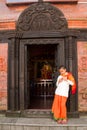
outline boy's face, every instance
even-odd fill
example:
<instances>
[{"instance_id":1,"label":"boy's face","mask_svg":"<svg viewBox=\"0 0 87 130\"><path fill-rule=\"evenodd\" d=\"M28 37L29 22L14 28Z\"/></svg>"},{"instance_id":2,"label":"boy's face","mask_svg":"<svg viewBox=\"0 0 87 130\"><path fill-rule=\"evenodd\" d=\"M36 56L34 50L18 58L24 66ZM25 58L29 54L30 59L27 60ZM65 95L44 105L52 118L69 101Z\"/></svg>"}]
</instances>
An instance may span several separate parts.
<instances>
[{"instance_id":1,"label":"boy's face","mask_svg":"<svg viewBox=\"0 0 87 130\"><path fill-rule=\"evenodd\" d=\"M66 71L66 69L62 68L60 70L59 68L59 73L62 75L64 75Z\"/></svg>"}]
</instances>

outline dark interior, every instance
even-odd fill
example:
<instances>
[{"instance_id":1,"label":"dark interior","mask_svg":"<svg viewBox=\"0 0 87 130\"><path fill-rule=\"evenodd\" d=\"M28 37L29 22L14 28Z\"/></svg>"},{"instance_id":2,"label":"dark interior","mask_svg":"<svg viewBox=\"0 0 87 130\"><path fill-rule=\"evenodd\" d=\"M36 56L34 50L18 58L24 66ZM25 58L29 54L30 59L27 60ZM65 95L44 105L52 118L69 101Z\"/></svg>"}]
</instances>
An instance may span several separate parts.
<instances>
[{"instance_id":1,"label":"dark interior","mask_svg":"<svg viewBox=\"0 0 87 130\"><path fill-rule=\"evenodd\" d=\"M36 45L28 45L27 50L28 54L27 52L27 64L29 87L29 91L30 95L29 100L30 100L29 107L31 109L49 109L51 108L54 95L55 86L53 82L53 75L55 67L55 57L56 45L46 44L45 46L44 44L38 45L34 44Z\"/></svg>"}]
</instances>

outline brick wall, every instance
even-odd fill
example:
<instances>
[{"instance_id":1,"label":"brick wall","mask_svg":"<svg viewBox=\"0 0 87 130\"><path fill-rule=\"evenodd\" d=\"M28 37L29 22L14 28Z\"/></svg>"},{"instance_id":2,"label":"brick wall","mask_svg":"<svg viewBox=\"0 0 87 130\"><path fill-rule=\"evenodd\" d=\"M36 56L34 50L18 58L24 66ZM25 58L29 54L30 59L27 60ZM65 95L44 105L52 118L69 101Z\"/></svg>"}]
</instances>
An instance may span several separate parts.
<instances>
[{"instance_id":1,"label":"brick wall","mask_svg":"<svg viewBox=\"0 0 87 130\"><path fill-rule=\"evenodd\" d=\"M80 40L77 44L78 52L78 99L79 111L87 111L87 42L80 42Z\"/></svg>"},{"instance_id":2,"label":"brick wall","mask_svg":"<svg viewBox=\"0 0 87 130\"><path fill-rule=\"evenodd\" d=\"M0 110L6 110L7 108L7 61L8 57L7 59L8 44L7 43L3 44L0 43Z\"/></svg>"},{"instance_id":3,"label":"brick wall","mask_svg":"<svg viewBox=\"0 0 87 130\"><path fill-rule=\"evenodd\" d=\"M1 22L0 25L0 30L6 30L15 29L15 22L13 21L14 22L10 21L12 22Z\"/></svg>"},{"instance_id":4,"label":"brick wall","mask_svg":"<svg viewBox=\"0 0 87 130\"><path fill-rule=\"evenodd\" d=\"M87 28L87 4L83 3L79 3L75 4L52 4L56 7L62 11L66 19L67 19L69 28ZM2 3L0 0L0 30L9 29L15 29L16 23L16 22L18 19L23 10L29 6L30 5L19 5L11 6L7 6L4 0L2 0ZM78 2L83 2L81 1L85 2L82 0L78 0ZM87 2L87 0L84 1ZM3 12L4 9L4 14Z\"/></svg>"}]
</instances>

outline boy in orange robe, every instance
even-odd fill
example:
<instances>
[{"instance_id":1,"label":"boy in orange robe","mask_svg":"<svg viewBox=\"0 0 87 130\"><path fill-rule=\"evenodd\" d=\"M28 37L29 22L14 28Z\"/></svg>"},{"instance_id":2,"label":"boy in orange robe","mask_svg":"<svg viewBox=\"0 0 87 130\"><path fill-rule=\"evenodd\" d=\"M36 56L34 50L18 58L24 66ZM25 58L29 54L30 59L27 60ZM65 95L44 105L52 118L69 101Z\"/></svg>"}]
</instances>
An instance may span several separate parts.
<instances>
[{"instance_id":1,"label":"boy in orange robe","mask_svg":"<svg viewBox=\"0 0 87 130\"><path fill-rule=\"evenodd\" d=\"M74 78L72 74L66 71L66 68L64 66L60 66L59 68L59 72L60 74L57 79L56 85L57 87L55 91L55 95L52 107L52 112L55 119L55 121L56 119L58 123L67 123L67 116L66 103L69 93L69 89L70 85L72 86L71 93L74 94L76 93L76 83Z\"/></svg>"}]
</instances>

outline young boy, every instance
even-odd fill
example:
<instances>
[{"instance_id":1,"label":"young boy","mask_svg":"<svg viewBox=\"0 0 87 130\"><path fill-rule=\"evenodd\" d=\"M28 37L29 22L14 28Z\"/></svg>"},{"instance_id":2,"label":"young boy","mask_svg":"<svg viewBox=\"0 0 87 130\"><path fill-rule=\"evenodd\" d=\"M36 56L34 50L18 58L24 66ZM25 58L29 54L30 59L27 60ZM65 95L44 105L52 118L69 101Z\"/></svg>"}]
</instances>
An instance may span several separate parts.
<instances>
[{"instance_id":1,"label":"young boy","mask_svg":"<svg viewBox=\"0 0 87 130\"><path fill-rule=\"evenodd\" d=\"M60 74L57 79L56 85L57 87L55 91L55 95L52 107L52 111L55 121L56 119L58 123L63 123L61 124L67 123L67 114L66 103L69 93L69 87L71 84L72 88L71 90L72 94L75 94L76 90L76 85L75 80L71 73L67 72L65 67L64 66L60 66L59 68L59 72Z\"/></svg>"}]
</instances>

